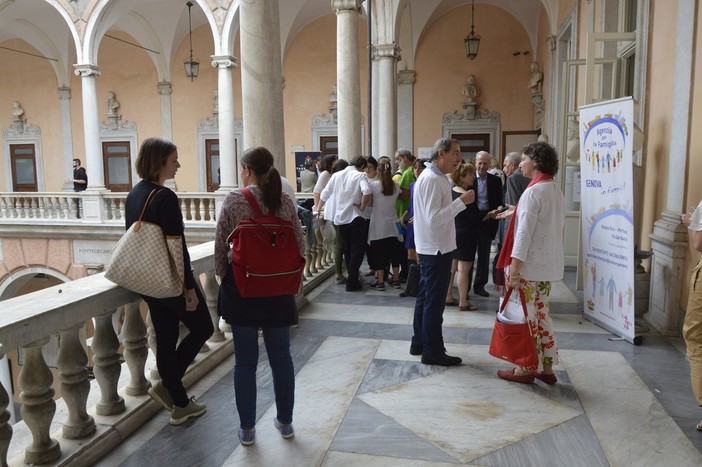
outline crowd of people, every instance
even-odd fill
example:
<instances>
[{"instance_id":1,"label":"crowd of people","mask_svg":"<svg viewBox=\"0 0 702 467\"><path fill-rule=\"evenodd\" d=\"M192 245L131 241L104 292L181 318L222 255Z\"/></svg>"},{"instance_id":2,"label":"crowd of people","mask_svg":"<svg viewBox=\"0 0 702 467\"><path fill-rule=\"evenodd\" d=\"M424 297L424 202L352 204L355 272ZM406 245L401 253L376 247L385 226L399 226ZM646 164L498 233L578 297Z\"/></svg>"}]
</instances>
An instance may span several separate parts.
<instances>
[{"instance_id":1,"label":"crowd of people","mask_svg":"<svg viewBox=\"0 0 702 467\"><path fill-rule=\"evenodd\" d=\"M500 261L493 265L493 283L524 290L528 296L526 317L537 338L538 366L498 371L499 378L529 384L537 379L553 385L556 381L552 366L559 361L549 310L550 281L563 278L563 195L552 179L559 167L555 150L546 143L532 143L519 153L508 153L497 176L491 155L481 150L472 161L463 159L459 142L445 137L435 142L429 159L416 159L409 150L399 149L393 159L358 156L350 160L327 155L315 162L307 161L300 178L302 189L312 197L296 203L294 189L273 165L274 157L265 147L249 148L240 159L240 179L243 188L228 193L218 217L215 239L215 275L219 282L218 313L232 328L235 352L234 381L236 402L240 421L239 436L242 446L255 443L256 405L256 371L259 353L258 338L263 337L273 377L277 415L272 422L284 438L293 438L294 370L290 350L290 327L298 324L294 294L254 298L242 296L233 274L230 234L243 221L254 216L252 196L261 211L293 223L300 256L315 240L308 217L303 223L308 227L307 241L301 224L303 212L316 213L335 234L334 256L337 284L344 284L346 291L401 289L411 267L419 270L410 352L427 365L456 366L462 358L446 354L442 331L444 307L457 306L460 311L474 311L479 308L469 301L469 292L487 296L491 247L496 239ZM157 366L162 379L152 387L148 394L172 413L170 423L176 425L203 414L207 407L186 393L181 380L187 368L213 329L205 300L193 276L186 247L184 258L184 295L165 299L143 296L150 307L158 344ZM179 169L177 148L168 141L152 138L143 142L137 161L137 171L143 180L128 194L126 205L126 228L138 218L151 191L157 193L144 218L161 226L165 234L183 236L183 221L175 193L163 185ZM178 343L178 326L181 321L191 332ZM365 260L370 270L364 274L360 271Z\"/></svg>"}]
</instances>

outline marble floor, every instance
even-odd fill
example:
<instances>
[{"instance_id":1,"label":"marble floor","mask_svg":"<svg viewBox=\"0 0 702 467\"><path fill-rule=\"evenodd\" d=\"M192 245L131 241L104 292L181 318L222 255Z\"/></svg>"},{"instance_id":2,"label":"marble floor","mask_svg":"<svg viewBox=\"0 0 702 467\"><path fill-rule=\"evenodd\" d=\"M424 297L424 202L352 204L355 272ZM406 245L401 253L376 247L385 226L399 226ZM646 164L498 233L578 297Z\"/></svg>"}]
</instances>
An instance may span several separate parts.
<instances>
[{"instance_id":1,"label":"marble floor","mask_svg":"<svg viewBox=\"0 0 702 467\"><path fill-rule=\"evenodd\" d=\"M554 285L552 305L561 361L555 368L559 383L549 387L541 382L528 386L497 379L495 370L509 366L487 354L497 301L493 293L490 298L470 297L480 311L464 312L448 307L444 316L444 335L448 353L464 358L461 367L445 368L425 365L408 353L414 299L399 297L397 289L348 293L330 280L312 294L309 305L300 311L300 326L292 330L292 350L296 371L295 438L283 440L272 425L275 414L271 376L263 347L259 370L256 443L248 448L240 445L236 434L238 423L231 372L234 358L230 358L190 390L210 407L205 415L176 428L168 425L168 414L163 411L97 464L104 466L141 466L146 465L201 466L452 466L702 466L702 434L693 428L702 416L690 391L689 369L680 340L647 333L641 346L635 346L582 319L582 294L574 290L575 272L569 269L563 282Z\"/></svg>"}]
</instances>

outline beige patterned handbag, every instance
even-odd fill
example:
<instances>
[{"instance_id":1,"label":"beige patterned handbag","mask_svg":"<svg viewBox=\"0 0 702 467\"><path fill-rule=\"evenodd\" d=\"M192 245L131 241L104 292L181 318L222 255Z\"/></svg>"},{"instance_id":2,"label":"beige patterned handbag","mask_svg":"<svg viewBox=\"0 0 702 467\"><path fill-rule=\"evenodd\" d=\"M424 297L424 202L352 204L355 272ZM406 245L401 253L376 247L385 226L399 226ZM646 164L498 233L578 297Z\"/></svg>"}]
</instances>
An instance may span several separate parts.
<instances>
[{"instance_id":1,"label":"beige patterned handbag","mask_svg":"<svg viewBox=\"0 0 702 467\"><path fill-rule=\"evenodd\" d=\"M160 189L154 189L149 195L138 220L133 223L114 248L110 265L104 276L109 280L127 289L142 295L158 298L165 298L183 295L184 291L184 266L182 236L164 236L162 229L159 225L143 221L145 213L154 196Z\"/></svg>"}]
</instances>

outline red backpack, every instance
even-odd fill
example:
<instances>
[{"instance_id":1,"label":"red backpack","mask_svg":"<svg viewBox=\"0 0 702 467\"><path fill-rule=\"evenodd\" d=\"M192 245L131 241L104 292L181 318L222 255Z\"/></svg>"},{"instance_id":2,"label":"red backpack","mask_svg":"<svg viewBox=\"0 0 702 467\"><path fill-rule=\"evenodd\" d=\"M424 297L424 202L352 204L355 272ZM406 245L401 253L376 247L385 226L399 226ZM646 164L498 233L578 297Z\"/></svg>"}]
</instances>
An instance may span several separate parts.
<instances>
[{"instance_id":1,"label":"red backpack","mask_svg":"<svg viewBox=\"0 0 702 467\"><path fill-rule=\"evenodd\" d=\"M300 286L305 260L300 255L296 237L296 230L291 222L271 214L264 215L254 197L248 188L241 188L242 193L255 213L254 217L240 221L227 239L232 251L231 259L234 279L241 296L245 298L268 297L292 294L297 294Z\"/></svg>"}]
</instances>

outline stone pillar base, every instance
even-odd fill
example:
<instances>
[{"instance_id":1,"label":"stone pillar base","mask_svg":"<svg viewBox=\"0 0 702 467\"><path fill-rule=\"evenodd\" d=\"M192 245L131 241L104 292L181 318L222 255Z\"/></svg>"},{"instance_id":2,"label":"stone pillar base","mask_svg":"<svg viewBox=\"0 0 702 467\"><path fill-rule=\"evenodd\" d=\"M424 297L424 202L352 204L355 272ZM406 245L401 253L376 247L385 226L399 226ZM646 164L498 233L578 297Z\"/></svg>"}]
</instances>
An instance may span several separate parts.
<instances>
[{"instance_id":1,"label":"stone pillar base","mask_svg":"<svg viewBox=\"0 0 702 467\"><path fill-rule=\"evenodd\" d=\"M648 236L652 240L651 283L649 309L644 315L645 320L663 335L670 336L680 336L683 315L680 306L681 285L687 283L687 278L682 277L685 264L687 249L687 231L680 221L680 214L665 210L661 215L661 219L655 222L653 233Z\"/></svg>"}]
</instances>

